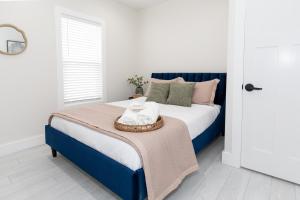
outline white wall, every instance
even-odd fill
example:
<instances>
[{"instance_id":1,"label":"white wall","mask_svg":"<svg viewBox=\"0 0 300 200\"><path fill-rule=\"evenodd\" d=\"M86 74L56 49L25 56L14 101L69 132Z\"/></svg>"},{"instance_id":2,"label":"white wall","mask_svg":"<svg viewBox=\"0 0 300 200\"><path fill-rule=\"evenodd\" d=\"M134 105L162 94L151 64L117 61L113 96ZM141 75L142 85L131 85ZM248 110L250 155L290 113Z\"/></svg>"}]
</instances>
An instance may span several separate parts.
<instances>
[{"instance_id":1,"label":"white wall","mask_svg":"<svg viewBox=\"0 0 300 200\"><path fill-rule=\"evenodd\" d=\"M109 101L124 99L133 91L127 85L126 80L128 76L137 73L144 74L148 76L153 72L226 72L227 13L228 0L169 0L159 5L140 11L128 7L113 0L43 0L28 2L0 2L0 15L1 23L11 23L24 30L28 39L28 49L19 56L8 56L0 55L0 156L16 147L22 148L22 138L29 144L34 145L43 142L44 128L50 113L57 109L58 104L57 95L57 71L56 50L55 7L58 6L88 15L103 19L106 25L106 34L107 96Z\"/></svg>"},{"instance_id":2,"label":"white wall","mask_svg":"<svg viewBox=\"0 0 300 200\"><path fill-rule=\"evenodd\" d=\"M127 98L131 91L128 87L124 87L127 77L133 74L136 67L137 11L111 0L44 0L41 2L36 1L30 2L0 2L0 15L1 23L10 23L15 25L21 29L26 33L28 40L28 48L23 54L16 56L8 56L0 55L0 155L2 155L12 147L10 143L27 138L32 139L36 142L41 141L44 133L43 126L47 121L49 114L57 109L57 75L56 46L55 14L54 10L57 5L80 12L86 15L94 16L102 19L106 24L106 46L107 82L108 100L118 100Z\"/></svg>"},{"instance_id":3,"label":"white wall","mask_svg":"<svg viewBox=\"0 0 300 200\"><path fill-rule=\"evenodd\" d=\"M140 60L139 71L147 76L152 72L226 72L226 59L227 37L228 0L169 0L157 6L146 9L141 12L140 29Z\"/></svg>"}]
</instances>

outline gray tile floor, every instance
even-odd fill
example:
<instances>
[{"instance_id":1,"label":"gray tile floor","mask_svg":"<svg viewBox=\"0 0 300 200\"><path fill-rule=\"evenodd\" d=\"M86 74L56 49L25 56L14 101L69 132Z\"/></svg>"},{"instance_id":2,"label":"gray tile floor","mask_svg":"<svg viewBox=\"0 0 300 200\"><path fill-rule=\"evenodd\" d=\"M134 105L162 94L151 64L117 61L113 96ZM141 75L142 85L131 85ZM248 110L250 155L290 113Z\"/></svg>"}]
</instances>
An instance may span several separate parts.
<instances>
[{"instance_id":1,"label":"gray tile floor","mask_svg":"<svg viewBox=\"0 0 300 200\"><path fill-rule=\"evenodd\" d=\"M51 156L50 148L44 145L4 157L0 157L0 200L53 200L111 200L120 199L103 186L60 155L54 159ZM237 169L221 164L221 152L223 148L223 138L220 138L202 152L197 156L200 167L200 170L187 178L180 187L167 198L169 200L231 200L239 199L252 200L300 200L300 186L258 173L243 169Z\"/></svg>"}]
</instances>

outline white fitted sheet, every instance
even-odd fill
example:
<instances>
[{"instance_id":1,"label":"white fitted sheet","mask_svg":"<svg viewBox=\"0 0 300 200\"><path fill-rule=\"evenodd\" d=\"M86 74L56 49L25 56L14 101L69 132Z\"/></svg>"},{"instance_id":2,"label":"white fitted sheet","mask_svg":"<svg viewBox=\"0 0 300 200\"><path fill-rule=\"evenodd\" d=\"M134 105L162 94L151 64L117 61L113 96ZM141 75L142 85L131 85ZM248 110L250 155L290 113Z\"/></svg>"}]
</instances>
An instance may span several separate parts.
<instances>
[{"instance_id":1,"label":"white fitted sheet","mask_svg":"<svg viewBox=\"0 0 300 200\"><path fill-rule=\"evenodd\" d=\"M141 168L142 166L139 156L135 149L128 144L124 142L106 135L90 129L78 124L62 119L63 118L54 117L51 122L51 126L56 129L100 152L113 159L134 171ZM218 105L209 106L205 105L199 105L193 104L192 107L184 107L172 105L167 105L159 104L160 108L160 113L161 115L173 117L181 120L187 125L191 139L195 138L208 128L215 120L220 112L220 106ZM109 104L122 107L126 107L130 104L130 100L125 100L127 101L122 101L110 103ZM145 99L142 97L136 100L144 101Z\"/></svg>"}]
</instances>

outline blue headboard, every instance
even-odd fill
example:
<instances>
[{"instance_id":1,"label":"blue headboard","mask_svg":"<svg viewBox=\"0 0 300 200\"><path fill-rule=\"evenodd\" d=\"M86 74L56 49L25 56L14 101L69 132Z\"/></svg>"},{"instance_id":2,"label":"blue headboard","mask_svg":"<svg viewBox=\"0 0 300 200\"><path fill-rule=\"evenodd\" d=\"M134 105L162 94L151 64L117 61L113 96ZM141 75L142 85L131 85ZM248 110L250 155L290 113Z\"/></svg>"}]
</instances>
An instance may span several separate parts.
<instances>
[{"instance_id":1,"label":"blue headboard","mask_svg":"<svg viewBox=\"0 0 300 200\"><path fill-rule=\"evenodd\" d=\"M199 82L206 81L214 79L220 79L220 83L218 85L217 92L216 90L215 104L222 105L224 105L226 97L226 73L153 73L151 77L153 78L166 80L170 80L175 78L180 77L184 78L185 81L192 82Z\"/></svg>"}]
</instances>

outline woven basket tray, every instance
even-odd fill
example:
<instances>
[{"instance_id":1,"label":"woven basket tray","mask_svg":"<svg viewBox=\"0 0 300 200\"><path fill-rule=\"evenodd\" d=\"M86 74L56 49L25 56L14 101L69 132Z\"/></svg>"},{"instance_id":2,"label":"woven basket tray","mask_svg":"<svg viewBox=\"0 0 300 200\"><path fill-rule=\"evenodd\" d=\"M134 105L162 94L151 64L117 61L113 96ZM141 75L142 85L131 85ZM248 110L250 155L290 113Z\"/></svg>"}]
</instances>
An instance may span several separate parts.
<instances>
[{"instance_id":1,"label":"woven basket tray","mask_svg":"<svg viewBox=\"0 0 300 200\"><path fill-rule=\"evenodd\" d=\"M114 127L118 130L128 132L136 132L134 133L142 132L147 132L156 130L162 128L164 124L163 118L160 115L158 118L157 122L153 124L145 125L127 125L119 123L118 121L121 116L120 116L115 120L114 125Z\"/></svg>"}]
</instances>

